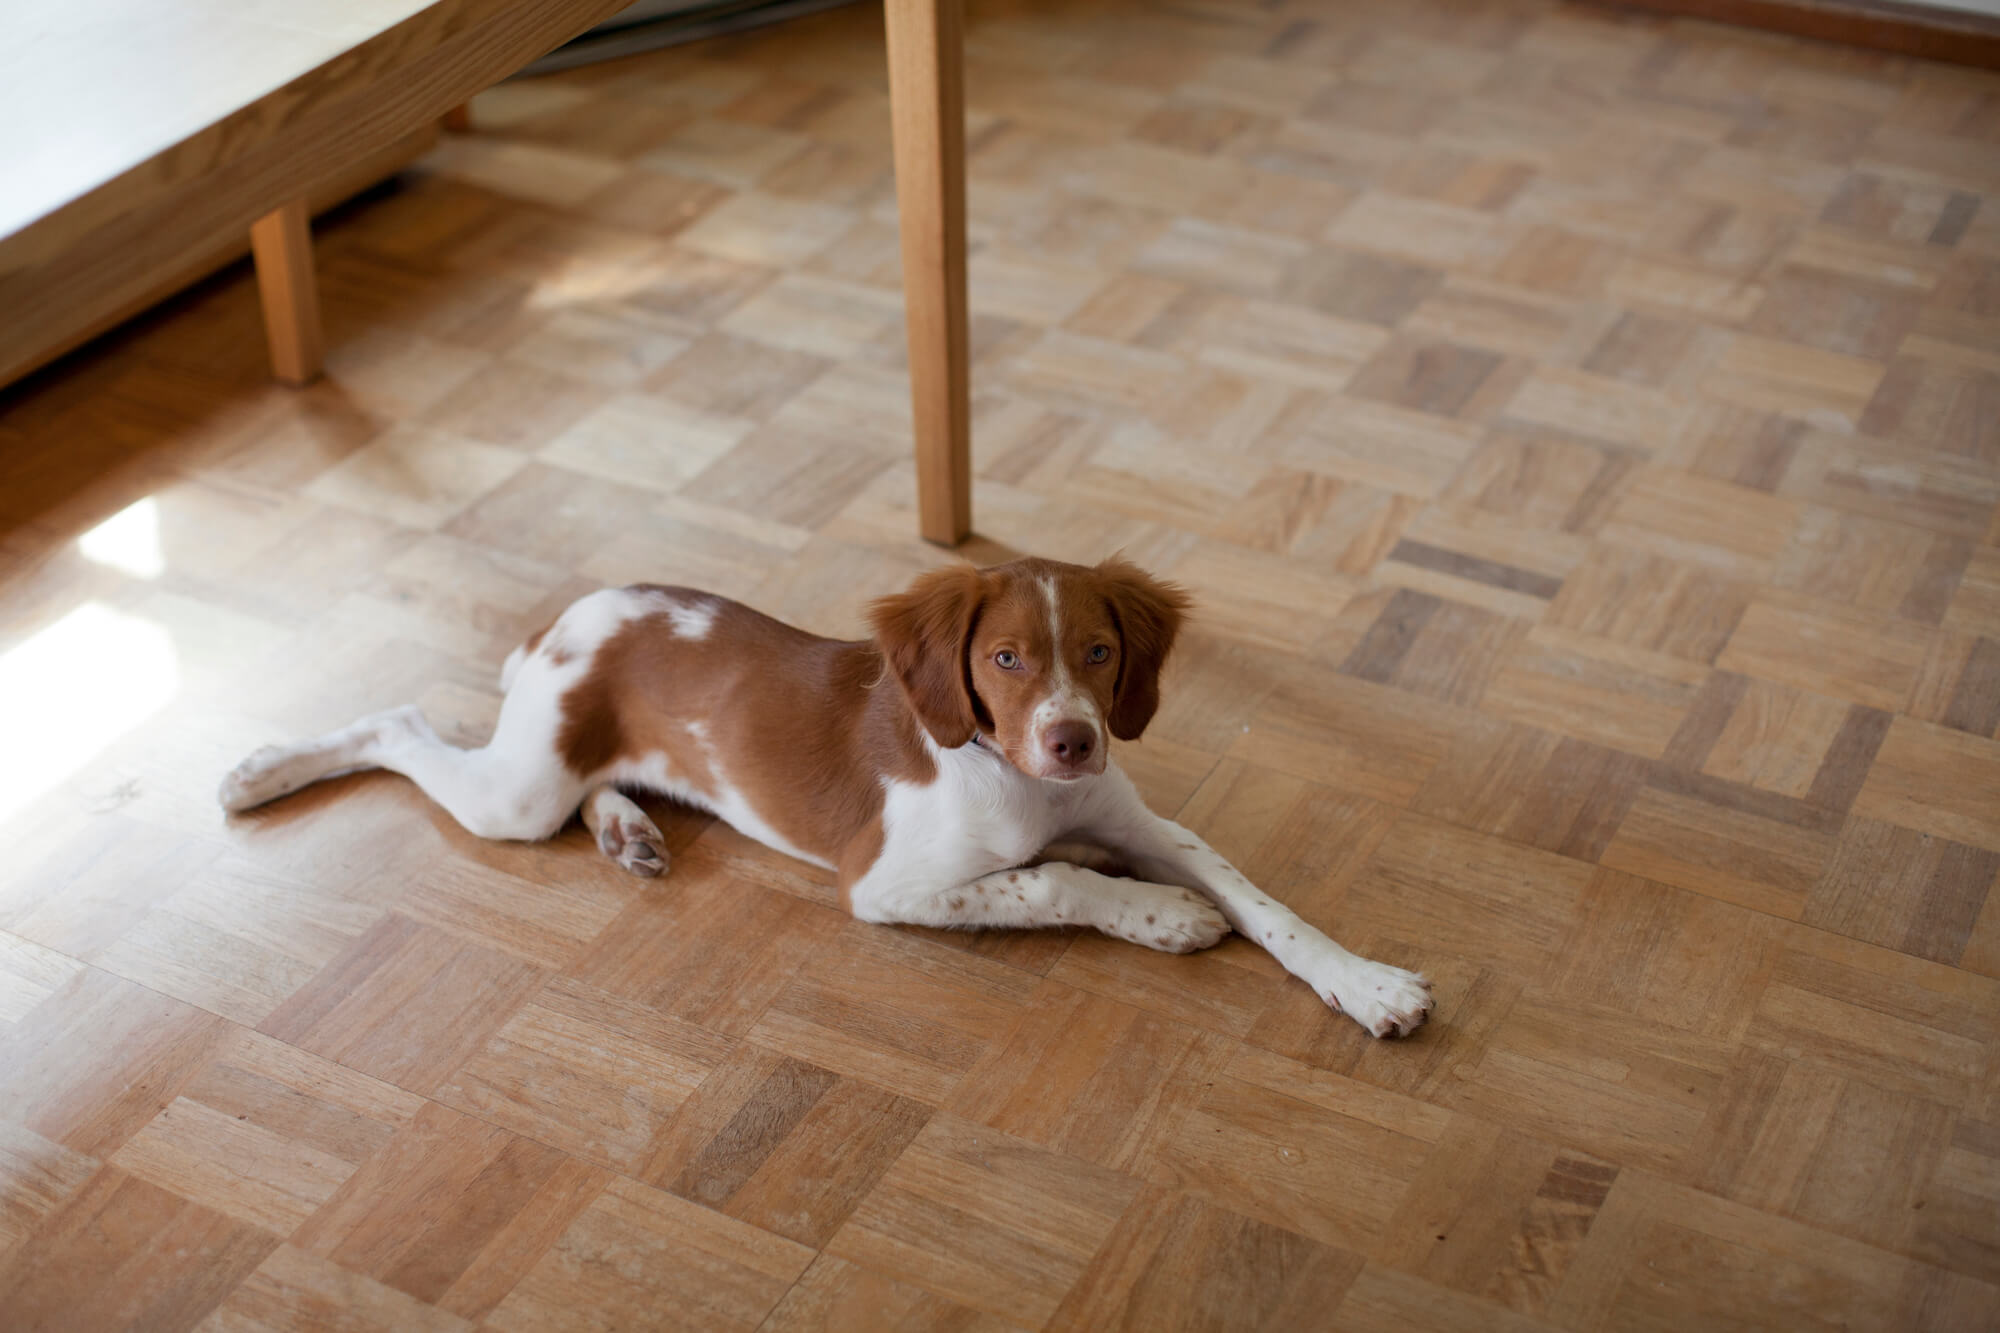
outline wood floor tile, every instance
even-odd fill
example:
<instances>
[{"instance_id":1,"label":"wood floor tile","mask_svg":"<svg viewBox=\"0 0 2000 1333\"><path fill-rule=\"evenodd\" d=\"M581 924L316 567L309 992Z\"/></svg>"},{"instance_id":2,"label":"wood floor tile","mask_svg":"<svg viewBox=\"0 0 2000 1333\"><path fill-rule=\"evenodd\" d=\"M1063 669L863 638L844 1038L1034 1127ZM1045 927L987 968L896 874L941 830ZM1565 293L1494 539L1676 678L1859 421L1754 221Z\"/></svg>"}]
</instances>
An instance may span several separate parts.
<instances>
[{"instance_id":1,"label":"wood floor tile","mask_svg":"<svg viewBox=\"0 0 2000 1333\"><path fill-rule=\"evenodd\" d=\"M615 874L612 865L601 866L602 874L557 885L526 879L483 864L464 866L446 865L421 875L407 887L398 905L405 916L550 970L562 968L579 959L612 921L616 919L639 893L629 876Z\"/></svg>"},{"instance_id":2,"label":"wood floor tile","mask_svg":"<svg viewBox=\"0 0 2000 1333\"><path fill-rule=\"evenodd\" d=\"M1155 1181L1188 1190L1223 1207L1336 1247L1357 1250L1387 1221L1428 1151L1423 1141L1227 1076L1216 1080L1147 1174Z\"/></svg>"},{"instance_id":3,"label":"wood floor tile","mask_svg":"<svg viewBox=\"0 0 2000 1333\"><path fill-rule=\"evenodd\" d=\"M1558 1326L1516 1314L1478 1297L1463 1296L1415 1277L1372 1266L1361 1272L1327 1326L1342 1333L1385 1333L1418 1322L1446 1333L1469 1333L1496 1329L1503 1333L1538 1333Z\"/></svg>"},{"instance_id":4,"label":"wood floor tile","mask_svg":"<svg viewBox=\"0 0 2000 1333\"><path fill-rule=\"evenodd\" d=\"M217 862L224 849L205 839L190 839L146 823L115 817L99 825L98 832L116 835L100 845L69 848L69 855L0 892L0 925L15 935L73 956L88 957L112 945L147 909L167 900Z\"/></svg>"},{"instance_id":5,"label":"wood floor tile","mask_svg":"<svg viewBox=\"0 0 2000 1333\"><path fill-rule=\"evenodd\" d=\"M1414 814L1405 814L1384 840L1367 869L1347 894L1346 914L1401 939L1421 939L1462 958L1502 961L1513 966L1536 966L1554 952L1577 895L1590 877L1590 868L1580 862L1485 837ZM1532 892L1524 901L1515 894L1532 884Z\"/></svg>"},{"instance_id":6,"label":"wood floor tile","mask_svg":"<svg viewBox=\"0 0 2000 1333\"><path fill-rule=\"evenodd\" d=\"M1846 823L1836 853L1809 897L1804 918L1810 924L1944 963L1956 963L2000 873L2000 854L1856 816Z\"/></svg>"},{"instance_id":7,"label":"wood floor tile","mask_svg":"<svg viewBox=\"0 0 2000 1333\"><path fill-rule=\"evenodd\" d=\"M495 1247L509 1246L516 1218L534 1204L565 1161L557 1150L510 1134L434 1103L426 1103L347 1179L292 1235L292 1244L430 1303L439 1302Z\"/></svg>"},{"instance_id":8,"label":"wood floor tile","mask_svg":"<svg viewBox=\"0 0 2000 1333\"><path fill-rule=\"evenodd\" d=\"M1006 1333L1021 1326L973 1310L870 1269L821 1254L785 1296L761 1327L775 1333L870 1333L874 1330L914 1333L936 1329L959 1333Z\"/></svg>"},{"instance_id":9,"label":"wood floor tile","mask_svg":"<svg viewBox=\"0 0 2000 1333\"><path fill-rule=\"evenodd\" d=\"M202 1326L231 1332L291 1328L301 1323L357 1330L419 1330L423 1333L451 1333L473 1327L462 1319L400 1291L290 1245L280 1245L238 1285Z\"/></svg>"},{"instance_id":10,"label":"wood floor tile","mask_svg":"<svg viewBox=\"0 0 2000 1333\"><path fill-rule=\"evenodd\" d=\"M63 1203L24 1241L0 1256L0 1294L12 1324L25 1330L62 1330L83 1325L107 1327L189 1327L201 1320L278 1245L277 1237L209 1210L115 1169L104 1169ZM106 1283L101 1276L115 1272L120 1280Z\"/></svg>"},{"instance_id":11,"label":"wood floor tile","mask_svg":"<svg viewBox=\"0 0 2000 1333\"><path fill-rule=\"evenodd\" d=\"M2000 485L1986 469L1944 454L1926 454L1841 435L1809 433L1804 435L1780 486L1781 492L1830 506L1917 525L1935 533L1979 540L1985 533L1995 498L2000 498Z\"/></svg>"},{"instance_id":12,"label":"wood floor tile","mask_svg":"<svg viewBox=\"0 0 2000 1333\"><path fill-rule=\"evenodd\" d=\"M1641 793L1600 859L1605 866L1706 894L1756 910L1796 919L1832 850L1838 817L1817 808L1755 799L1756 793L1724 783L1710 784L1671 780Z\"/></svg>"},{"instance_id":13,"label":"wood floor tile","mask_svg":"<svg viewBox=\"0 0 2000 1333\"><path fill-rule=\"evenodd\" d=\"M709 1212L665 1192L617 1178L596 1197L488 1318L488 1325L498 1329L613 1328L636 1322L660 1327L692 1329L753 1329L761 1323L812 1259L812 1250Z\"/></svg>"},{"instance_id":14,"label":"wood floor tile","mask_svg":"<svg viewBox=\"0 0 2000 1333\"><path fill-rule=\"evenodd\" d=\"M1544 623L1551 627L1596 635L1627 645L1711 664L1730 639L1750 602L1752 585L1702 564L1601 541L1593 546L1555 595Z\"/></svg>"},{"instance_id":15,"label":"wood floor tile","mask_svg":"<svg viewBox=\"0 0 2000 1333\"><path fill-rule=\"evenodd\" d=\"M1992 851L2000 848L2000 743L1899 717L1893 722L1855 803L1855 814L1915 828ZM1919 782L1926 795L1921 801L1915 795ZM1947 776L1943 786L1929 779Z\"/></svg>"},{"instance_id":16,"label":"wood floor tile","mask_svg":"<svg viewBox=\"0 0 2000 1333\"><path fill-rule=\"evenodd\" d=\"M1141 1185L1128 1177L1051 1152L978 1125L942 1115L934 1118L859 1210L826 1246L826 1254L874 1269L954 1301L1027 1326L1039 1326L1049 1319L1138 1193ZM943 1254L928 1252L941 1242Z\"/></svg>"},{"instance_id":17,"label":"wood floor tile","mask_svg":"<svg viewBox=\"0 0 2000 1333\"><path fill-rule=\"evenodd\" d=\"M1939 452L1992 462L2000 449L2000 439L1981 403L1988 401L1997 377L1993 371L1958 367L1903 356L1892 362L1857 425L1866 432Z\"/></svg>"},{"instance_id":18,"label":"wood floor tile","mask_svg":"<svg viewBox=\"0 0 2000 1333\"><path fill-rule=\"evenodd\" d=\"M1716 663L1720 667L1893 712L1902 706L1924 658L1928 637L1887 619L1843 612L1831 607L1786 605L1759 599L1747 609Z\"/></svg>"},{"instance_id":19,"label":"wood floor tile","mask_svg":"<svg viewBox=\"0 0 2000 1333\"><path fill-rule=\"evenodd\" d=\"M433 1093L438 1101L614 1170L635 1171L649 1159L661 1127L727 1051L726 1039L698 1027L574 982L557 980L521 1008Z\"/></svg>"},{"instance_id":20,"label":"wood floor tile","mask_svg":"<svg viewBox=\"0 0 2000 1333\"><path fill-rule=\"evenodd\" d=\"M1499 1127L1463 1113L1456 1115L1373 1252L1381 1262L1436 1284L1490 1300L1527 1315L1543 1315L1619 1171L1610 1163Z\"/></svg>"},{"instance_id":21,"label":"wood floor tile","mask_svg":"<svg viewBox=\"0 0 2000 1333\"><path fill-rule=\"evenodd\" d=\"M1255 745L1240 740L1231 746L1242 758L1392 804L1405 805L1417 792L1446 747L1451 714L1429 701L1360 679L1343 680L1301 670L1264 698L1245 734L1256 737Z\"/></svg>"},{"instance_id":22,"label":"wood floor tile","mask_svg":"<svg viewBox=\"0 0 2000 1333\"><path fill-rule=\"evenodd\" d=\"M847 947L808 967L778 996L748 1035L761 1044L933 1105L942 1100L988 1044L1002 1034L1031 991L1034 978L1007 966L937 948L914 936L872 931L855 923L840 932Z\"/></svg>"},{"instance_id":23,"label":"wood floor tile","mask_svg":"<svg viewBox=\"0 0 2000 1333\"><path fill-rule=\"evenodd\" d=\"M1995 997L1991 982L1967 974L1918 971L1919 965L1821 934L1800 941L1812 948L1785 950L1760 1000L1747 1034L1747 1047L1807 1062L1810 1067L1954 1107L1964 1105L1975 1097L1989 1032L1979 1011Z\"/></svg>"},{"instance_id":24,"label":"wood floor tile","mask_svg":"<svg viewBox=\"0 0 2000 1333\"><path fill-rule=\"evenodd\" d=\"M1636 470L1634 454L1550 429L1543 429L1508 423L1495 428L1453 480L1442 498L1461 501L1540 530L1591 531L1600 525L1618 491Z\"/></svg>"},{"instance_id":25,"label":"wood floor tile","mask_svg":"<svg viewBox=\"0 0 2000 1333\"><path fill-rule=\"evenodd\" d=\"M672 893L637 897L600 935L591 950L571 965L568 975L598 990L629 1000L727 1036L743 1036L815 953L841 929L840 918L833 913L723 874L694 874L695 867L678 866Z\"/></svg>"},{"instance_id":26,"label":"wood floor tile","mask_svg":"<svg viewBox=\"0 0 2000 1333\"><path fill-rule=\"evenodd\" d=\"M1837 601L1869 611L1891 613L1929 624L1940 623L1975 553L1970 542L1936 537L1919 529L1816 507L1805 510L1789 548L1779 559L1774 582L1810 596Z\"/></svg>"},{"instance_id":27,"label":"wood floor tile","mask_svg":"<svg viewBox=\"0 0 2000 1333\"><path fill-rule=\"evenodd\" d=\"M1911 1311L1922 1312L1919 1327L1946 1329L1991 1292L1974 1283L1963 1287L1946 1273L1858 1242L1828 1238L1824 1232L1702 1194L1634 1175L1606 1203L1619 1215L1601 1219L1584 1251L1585 1259L1607 1259L1602 1278L1566 1293L1553 1312L1566 1327L1665 1326L1724 1318L1834 1327L1843 1321L1888 1327L1905 1324Z\"/></svg>"},{"instance_id":28,"label":"wood floor tile","mask_svg":"<svg viewBox=\"0 0 2000 1333\"><path fill-rule=\"evenodd\" d=\"M1765 299L1749 322L1749 330L1803 344L1878 360L1889 358L1916 317L1920 299L1906 288L1867 282L1843 275L1794 267L1781 271L1767 286Z\"/></svg>"},{"instance_id":29,"label":"wood floor tile","mask_svg":"<svg viewBox=\"0 0 2000 1333\"><path fill-rule=\"evenodd\" d=\"M25 1017L39 1004L74 978L85 966L72 958L9 933L0 933L0 1023L11 1025Z\"/></svg>"},{"instance_id":30,"label":"wood floor tile","mask_svg":"<svg viewBox=\"0 0 2000 1333\"><path fill-rule=\"evenodd\" d=\"M1617 830L1646 782L1651 766L1634 756L1516 724L1484 720L1464 734L1433 771L1410 808L1417 812L1584 861L1596 861Z\"/></svg>"},{"instance_id":31,"label":"wood floor tile","mask_svg":"<svg viewBox=\"0 0 2000 1333\"><path fill-rule=\"evenodd\" d=\"M1470 1071L1455 1100L1459 1107L1488 1120L1504 1120L1549 1141L1574 1145L1597 1157L1658 1171L1670 1170L1688 1156L1727 1071L1729 1047L1723 1039L1657 1025L1645 1014L1626 1018L1589 1005L1552 1004L1531 996L1516 1005L1476 1069ZM1561 1096L1546 1095L1550 1087L1560 1087Z\"/></svg>"},{"instance_id":32,"label":"wood floor tile","mask_svg":"<svg viewBox=\"0 0 2000 1333\"><path fill-rule=\"evenodd\" d=\"M1340 1303L1362 1263L1358 1256L1317 1244L1295 1233L1228 1212L1189 1195L1151 1185L1137 1197L1068 1298L1045 1327L1052 1329L1145 1329L1189 1323L1212 1329L1251 1329L1309 1324ZM1287 1275L1282 1283L1260 1282L1254 1275L1274 1271Z\"/></svg>"},{"instance_id":33,"label":"wood floor tile","mask_svg":"<svg viewBox=\"0 0 2000 1333\"><path fill-rule=\"evenodd\" d=\"M379 918L379 910L370 904L338 898L286 882L239 860L225 860L143 917L98 956L99 964L110 972L241 1023L255 1025L314 976Z\"/></svg>"},{"instance_id":34,"label":"wood floor tile","mask_svg":"<svg viewBox=\"0 0 2000 1333\"><path fill-rule=\"evenodd\" d=\"M266 1018L259 1031L410 1090L429 1092L479 1048L543 980L544 973L511 957L460 941L443 931L392 913L356 940L312 980Z\"/></svg>"},{"instance_id":35,"label":"wood floor tile","mask_svg":"<svg viewBox=\"0 0 2000 1333\"><path fill-rule=\"evenodd\" d=\"M476 98L471 131L315 225L329 374L303 391L269 384L250 271L235 267L0 395L0 700L0 736L33 735L25 799L0 829L0 1324L23 1327L1013 1329L1045 1327L1425 1329L1986 1328L2000 1304L2000 740L2000 175L1990 71L1540 0L1154 7L1114 0L1084 13L974 5L965 20L976 534L953 557L919 542L882 16L866 5L501 85ZM347 776L224 820L213 787L241 753L414 702L455 742L491 734L500 658L591 588L648 579L705 587L822 634L859 635L867 602L948 558L1099 560L1118 551L1194 594L1147 736L1117 756L1144 796L1349 950L1429 975L1436 1007L1419 1033L1378 1042L1243 938L1175 957L1081 931L951 932L852 922L830 873L772 852L706 814L646 797L675 862L664 880L625 875L576 823L540 844L479 841L400 776ZM101 614L158 640L154 712L128 719L130 661L82 703L65 633Z\"/></svg>"},{"instance_id":36,"label":"wood floor tile","mask_svg":"<svg viewBox=\"0 0 2000 1333\"><path fill-rule=\"evenodd\" d=\"M746 1113L756 1125L761 1107L747 1106L711 1146L721 1146L728 1193L717 1200L717 1180L703 1176L687 1192L711 1203L719 1203L728 1214L804 1244L823 1246L876 1186L932 1116L932 1107L849 1079L835 1080L785 1128L786 1134L761 1159L739 1131ZM707 1152L683 1173L682 1182L710 1162Z\"/></svg>"},{"instance_id":37,"label":"wood floor tile","mask_svg":"<svg viewBox=\"0 0 2000 1333\"><path fill-rule=\"evenodd\" d=\"M88 967L52 993L0 1038L0 1058L10 1075L0 1086L0 1119L14 1121L60 1145L86 1155L106 1156L127 1140L198 1074L224 1036L226 1025L216 1016Z\"/></svg>"},{"instance_id":38,"label":"wood floor tile","mask_svg":"<svg viewBox=\"0 0 2000 1333\"><path fill-rule=\"evenodd\" d=\"M1749 488L1733 486L1666 469L1649 469L1636 479L1601 531L1602 538L1743 577L1766 578L1798 521L1797 505Z\"/></svg>"},{"instance_id":39,"label":"wood floor tile","mask_svg":"<svg viewBox=\"0 0 2000 1333\"><path fill-rule=\"evenodd\" d=\"M1801 799L1809 796L1832 748L1858 706L1759 680L1719 672L1709 683L1730 682L1732 698L1721 700L1704 727L1693 716L1678 734L1669 758L1708 775Z\"/></svg>"},{"instance_id":40,"label":"wood floor tile","mask_svg":"<svg viewBox=\"0 0 2000 1333\"><path fill-rule=\"evenodd\" d=\"M1646 650L1622 646L1604 638L1542 626L1523 637L1487 687L1479 705L1484 713L1650 758L1661 758L1693 705L1708 674L1700 665Z\"/></svg>"},{"instance_id":41,"label":"wood floor tile","mask_svg":"<svg viewBox=\"0 0 2000 1333\"><path fill-rule=\"evenodd\" d=\"M2000 633L2000 560L1990 544L1971 552L1945 615L1945 624L1952 629L1989 636Z\"/></svg>"},{"instance_id":42,"label":"wood floor tile","mask_svg":"<svg viewBox=\"0 0 2000 1333\"><path fill-rule=\"evenodd\" d=\"M1050 981L1038 987L1013 1032L961 1081L946 1109L953 1114L1061 1152L1119 1170L1138 1170L1187 1116L1204 1080L1220 1069L1231 1047L1214 1035L1157 1017L1146 1011Z\"/></svg>"},{"instance_id":43,"label":"wood floor tile","mask_svg":"<svg viewBox=\"0 0 2000 1333\"><path fill-rule=\"evenodd\" d=\"M195 1202L280 1236L290 1235L419 1110L417 1097L252 1033L239 1032L212 1065L111 1157L111 1164Z\"/></svg>"},{"instance_id":44,"label":"wood floor tile","mask_svg":"<svg viewBox=\"0 0 2000 1333\"><path fill-rule=\"evenodd\" d=\"M48 1215L88 1182L100 1165L94 1158L64 1147L11 1120L0 1120L0 1254L33 1235Z\"/></svg>"},{"instance_id":45,"label":"wood floor tile","mask_svg":"<svg viewBox=\"0 0 2000 1333\"><path fill-rule=\"evenodd\" d=\"M1343 673L1467 707L1476 704L1529 625L1404 586L1398 590L1340 666ZM1469 564L1481 582L1494 578L1508 579L1514 571L1496 573L1488 561L1482 569L1473 557L1453 558L1436 548L1411 549L1418 544L1405 539L1391 552L1391 558L1432 567L1444 564L1462 573Z\"/></svg>"}]
</instances>

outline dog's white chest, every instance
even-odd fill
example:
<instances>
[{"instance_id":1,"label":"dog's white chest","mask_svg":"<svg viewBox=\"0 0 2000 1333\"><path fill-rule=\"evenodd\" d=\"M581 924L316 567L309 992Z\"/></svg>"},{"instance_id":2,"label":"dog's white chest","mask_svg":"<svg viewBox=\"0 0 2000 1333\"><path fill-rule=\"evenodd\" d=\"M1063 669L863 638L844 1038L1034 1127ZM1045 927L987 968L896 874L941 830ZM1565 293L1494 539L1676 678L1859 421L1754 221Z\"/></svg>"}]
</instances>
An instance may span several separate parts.
<instances>
[{"instance_id":1,"label":"dog's white chest","mask_svg":"<svg viewBox=\"0 0 2000 1333\"><path fill-rule=\"evenodd\" d=\"M886 784L883 814L884 843L876 862L852 887L851 900L856 914L868 920L891 911L906 896L919 896L1027 861L1071 827L1087 781L1061 785L1027 777L994 756L973 751L933 751L939 768L933 782L916 784L893 781Z\"/></svg>"}]
</instances>

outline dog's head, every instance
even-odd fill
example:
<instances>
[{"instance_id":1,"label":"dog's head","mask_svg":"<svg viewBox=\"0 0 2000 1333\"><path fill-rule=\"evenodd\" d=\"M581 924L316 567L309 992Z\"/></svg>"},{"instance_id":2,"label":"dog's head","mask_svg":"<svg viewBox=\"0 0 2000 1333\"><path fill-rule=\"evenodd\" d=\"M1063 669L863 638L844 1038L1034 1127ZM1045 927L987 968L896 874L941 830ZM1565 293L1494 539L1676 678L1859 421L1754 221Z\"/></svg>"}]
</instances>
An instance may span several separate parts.
<instances>
[{"instance_id":1,"label":"dog's head","mask_svg":"<svg viewBox=\"0 0 2000 1333\"><path fill-rule=\"evenodd\" d=\"M881 599L870 609L877 642L918 718L938 744L952 749L981 736L1026 775L1053 780L1072 780L1103 772L1109 736L1139 738L1158 707L1158 679L1188 605L1187 594L1116 556L1092 568L1031 558L984 570L957 565L922 574L906 592Z\"/></svg>"}]
</instances>

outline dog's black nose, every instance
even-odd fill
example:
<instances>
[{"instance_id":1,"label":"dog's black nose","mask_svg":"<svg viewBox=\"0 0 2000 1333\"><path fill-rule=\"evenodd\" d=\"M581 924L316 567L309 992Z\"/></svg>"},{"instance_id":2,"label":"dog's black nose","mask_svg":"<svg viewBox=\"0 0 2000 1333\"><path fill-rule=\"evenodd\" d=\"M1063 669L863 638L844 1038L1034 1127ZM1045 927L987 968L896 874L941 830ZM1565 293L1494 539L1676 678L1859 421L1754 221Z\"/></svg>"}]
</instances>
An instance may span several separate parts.
<instances>
[{"instance_id":1,"label":"dog's black nose","mask_svg":"<svg viewBox=\"0 0 2000 1333\"><path fill-rule=\"evenodd\" d=\"M1063 765L1073 767L1083 764L1092 753L1097 740L1094 728L1083 722L1067 721L1054 724L1045 734L1044 745L1049 755Z\"/></svg>"}]
</instances>

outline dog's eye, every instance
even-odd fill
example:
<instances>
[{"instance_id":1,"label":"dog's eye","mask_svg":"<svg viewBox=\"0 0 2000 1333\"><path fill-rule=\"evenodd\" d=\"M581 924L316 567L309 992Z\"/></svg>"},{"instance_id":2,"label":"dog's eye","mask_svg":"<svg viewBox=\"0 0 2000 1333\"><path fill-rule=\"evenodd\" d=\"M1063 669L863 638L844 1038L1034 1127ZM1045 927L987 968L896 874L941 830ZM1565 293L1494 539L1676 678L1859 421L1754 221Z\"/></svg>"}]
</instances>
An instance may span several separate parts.
<instances>
[{"instance_id":1,"label":"dog's eye","mask_svg":"<svg viewBox=\"0 0 2000 1333\"><path fill-rule=\"evenodd\" d=\"M1087 657L1087 661L1092 664L1101 664L1109 659L1111 651L1107 645L1100 644L1092 648Z\"/></svg>"},{"instance_id":2,"label":"dog's eye","mask_svg":"<svg viewBox=\"0 0 2000 1333\"><path fill-rule=\"evenodd\" d=\"M994 661L1003 669L1009 671L1018 669L1021 665L1020 660L1014 652L1007 650L1003 650L995 655Z\"/></svg>"}]
</instances>

